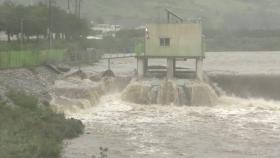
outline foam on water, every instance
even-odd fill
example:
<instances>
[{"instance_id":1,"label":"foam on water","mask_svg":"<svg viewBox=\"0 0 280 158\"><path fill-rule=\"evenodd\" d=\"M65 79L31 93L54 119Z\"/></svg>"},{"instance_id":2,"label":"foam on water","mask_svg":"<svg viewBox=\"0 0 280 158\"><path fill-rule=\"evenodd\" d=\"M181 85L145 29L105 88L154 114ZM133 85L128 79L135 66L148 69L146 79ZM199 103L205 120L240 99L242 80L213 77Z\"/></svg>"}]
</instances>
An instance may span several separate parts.
<instances>
[{"instance_id":1,"label":"foam on water","mask_svg":"<svg viewBox=\"0 0 280 158\"><path fill-rule=\"evenodd\" d=\"M151 105L147 106L134 104L125 102L120 99L120 94L105 96L102 98L100 104L96 106L78 113L69 114L68 117L79 119L83 121L86 125L86 131L92 140L87 141L82 138L75 139L70 146L76 148L73 155L64 155L70 158L76 155L86 152L94 154L94 149L87 148L86 146L107 146L115 157L121 157L125 154L129 157L140 157L144 156L153 157L163 157L167 156L178 157L182 157L189 156L189 150L195 155L203 157L202 151L206 146L209 151L209 156L221 157L230 150L238 150L238 154L234 153L226 155L229 157L239 155L247 155L245 149L257 142L262 142L255 147L264 146L260 149L263 153L258 152L254 150L248 153L252 155L257 154L263 157L268 157L274 154L280 154L276 150L279 146L280 138L278 133L280 132L280 102L272 101L268 101L261 99L244 99L226 96L219 97L219 105L212 107L187 107ZM210 143L218 143L225 149L218 149ZM114 141L119 141L119 145L114 145ZM231 142L229 147L227 141ZM77 147L81 144L85 146ZM266 150L271 152L269 155ZM194 144L190 145L191 141ZM240 148L241 145L244 149Z\"/></svg>"}]
</instances>

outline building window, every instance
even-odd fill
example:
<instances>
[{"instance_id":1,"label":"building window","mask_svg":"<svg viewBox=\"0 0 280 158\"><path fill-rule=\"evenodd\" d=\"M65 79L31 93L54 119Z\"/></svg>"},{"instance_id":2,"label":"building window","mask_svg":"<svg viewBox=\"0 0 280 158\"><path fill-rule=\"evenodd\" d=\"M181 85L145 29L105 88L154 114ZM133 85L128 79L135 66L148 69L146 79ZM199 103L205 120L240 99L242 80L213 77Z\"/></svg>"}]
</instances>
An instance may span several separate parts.
<instances>
[{"instance_id":1,"label":"building window","mask_svg":"<svg viewBox=\"0 0 280 158\"><path fill-rule=\"evenodd\" d=\"M160 46L167 47L171 46L170 45L170 38L160 38Z\"/></svg>"}]
</instances>

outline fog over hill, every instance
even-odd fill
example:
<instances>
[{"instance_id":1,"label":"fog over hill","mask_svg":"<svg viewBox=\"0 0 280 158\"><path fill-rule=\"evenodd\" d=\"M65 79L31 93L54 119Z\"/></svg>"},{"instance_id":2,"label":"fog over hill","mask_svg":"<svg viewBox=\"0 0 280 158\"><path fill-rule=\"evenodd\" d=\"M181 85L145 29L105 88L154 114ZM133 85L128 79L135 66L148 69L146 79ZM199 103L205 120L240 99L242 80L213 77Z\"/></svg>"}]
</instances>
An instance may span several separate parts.
<instances>
[{"instance_id":1,"label":"fog over hill","mask_svg":"<svg viewBox=\"0 0 280 158\"><path fill-rule=\"evenodd\" d=\"M210 28L227 29L262 29L266 30L275 29L280 29L280 1L274 0L140 0L82 0L82 15L90 20L101 22L116 23L128 25L132 26L144 24L146 23L165 20L166 15L163 9L168 8L175 12L180 16L186 19L201 17L206 27ZM9 0L13 2L24 4L34 4L40 1L45 2L49 0ZM56 3L63 8L67 8L67 0L57 0ZM74 0L71 0L71 8L74 12Z\"/></svg>"}]
</instances>

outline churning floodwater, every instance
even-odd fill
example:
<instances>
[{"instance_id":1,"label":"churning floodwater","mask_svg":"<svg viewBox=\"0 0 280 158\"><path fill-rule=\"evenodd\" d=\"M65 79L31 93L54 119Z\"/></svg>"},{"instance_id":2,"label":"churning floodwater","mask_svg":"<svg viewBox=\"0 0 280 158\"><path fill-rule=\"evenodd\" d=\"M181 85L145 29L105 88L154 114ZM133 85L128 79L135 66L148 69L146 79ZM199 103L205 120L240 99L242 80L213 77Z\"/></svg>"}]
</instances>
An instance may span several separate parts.
<instances>
[{"instance_id":1,"label":"churning floodwater","mask_svg":"<svg viewBox=\"0 0 280 158\"><path fill-rule=\"evenodd\" d=\"M280 102L277 98L280 93L276 90L267 89L262 92L262 88L254 88L255 85L262 84L261 87L279 87L278 78L270 76L276 76L280 74L280 52L228 52L224 53L207 53L204 68L213 84L221 89L221 93L216 106L209 107L205 106L196 107L169 105L139 105L126 102L121 100L121 91L106 95L102 97L97 105L84 109L72 111L66 113L69 118L74 118L82 120L86 127L84 135L72 140L66 141L63 158L90 158L94 155L98 156L99 152L99 147L106 147L109 149L108 156L114 158L171 158L187 158L185 157L212 158L239 158L276 158L280 157ZM136 67L134 59L119 59L112 61L112 69L117 75L124 76L133 74ZM106 61L103 61L93 67L84 67L83 70L88 74L94 74L106 70ZM245 75L255 76L261 76L262 79L250 77L228 81L234 77L238 78ZM192 62L186 63L182 61L177 64L181 67L192 67ZM152 60L150 64L160 65L165 63L160 60ZM268 82L263 81L266 75L269 79ZM235 84L231 88L228 84ZM227 77L221 78L222 75L227 75ZM247 88L242 89L246 84Z\"/></svg>"}]
</instances>

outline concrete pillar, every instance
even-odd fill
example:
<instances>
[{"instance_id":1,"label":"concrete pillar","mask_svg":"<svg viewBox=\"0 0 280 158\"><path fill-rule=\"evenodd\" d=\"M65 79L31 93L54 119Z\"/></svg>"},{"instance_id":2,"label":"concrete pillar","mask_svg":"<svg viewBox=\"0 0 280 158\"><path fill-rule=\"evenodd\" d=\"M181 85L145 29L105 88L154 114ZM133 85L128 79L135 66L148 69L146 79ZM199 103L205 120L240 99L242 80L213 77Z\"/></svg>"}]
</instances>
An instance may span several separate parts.
<instances>
[{"instance_id":1,"label":"concrete pillar","mask_svg":"<svg viewBox=\"0 0 280 158\"><path fill-rule=\"evenodd\" d=\"M174 63L174 58L167 58L167 79L173 79L174 77L174 67L175 61Z\"/></svg>"},{"instance_id":2,"label":"concrete pillar","mask_svg":"<svg viewBox=\"0 0 280 158\"><path fill-rule=\"evenodd\" d=\"M108 58L108 70L111 70L111 60L112 59Z\"/></svg>"},{"instance_id":3,"label":"concrete pillar","mask_svg":"<svg viewBox=\"0 0 280 158\"><path fill-rule=\"evenodd\" d=\"M175 77L176 71L176 58L173 59L174 64L173 65L174 75Z\"/></svg>"},{"instance_id":4,"label":"concrete pillar","mask_svg":"<svg viewBox=\"0 0 280 158\"><path fill-rule=\"evenodd\" d=\"M145 72L145 65L144 58L138 57L137 60L137 73L138 77L142 78L144 76Z\"/></svg>"},{"instance_id":5,"label":"concrete pillar","mask_svg":"<svg viewBox=\"0 0 280 158\"><path fill-rule=\"evenodd\" d=\"M145 74L148 70L148 58L144 58L144 72Z\"/></svg>"},{"instance_id":6,"label":"concrete pillar","mask_svg":"<svg viewBox=\"0 0 280 158\"><path fill-rule=\"evenodd\" d=\"M203 59L201 58L197 58L196 61L196 76L198 80L203 81Z\"/></svg>"}]
</instances>

